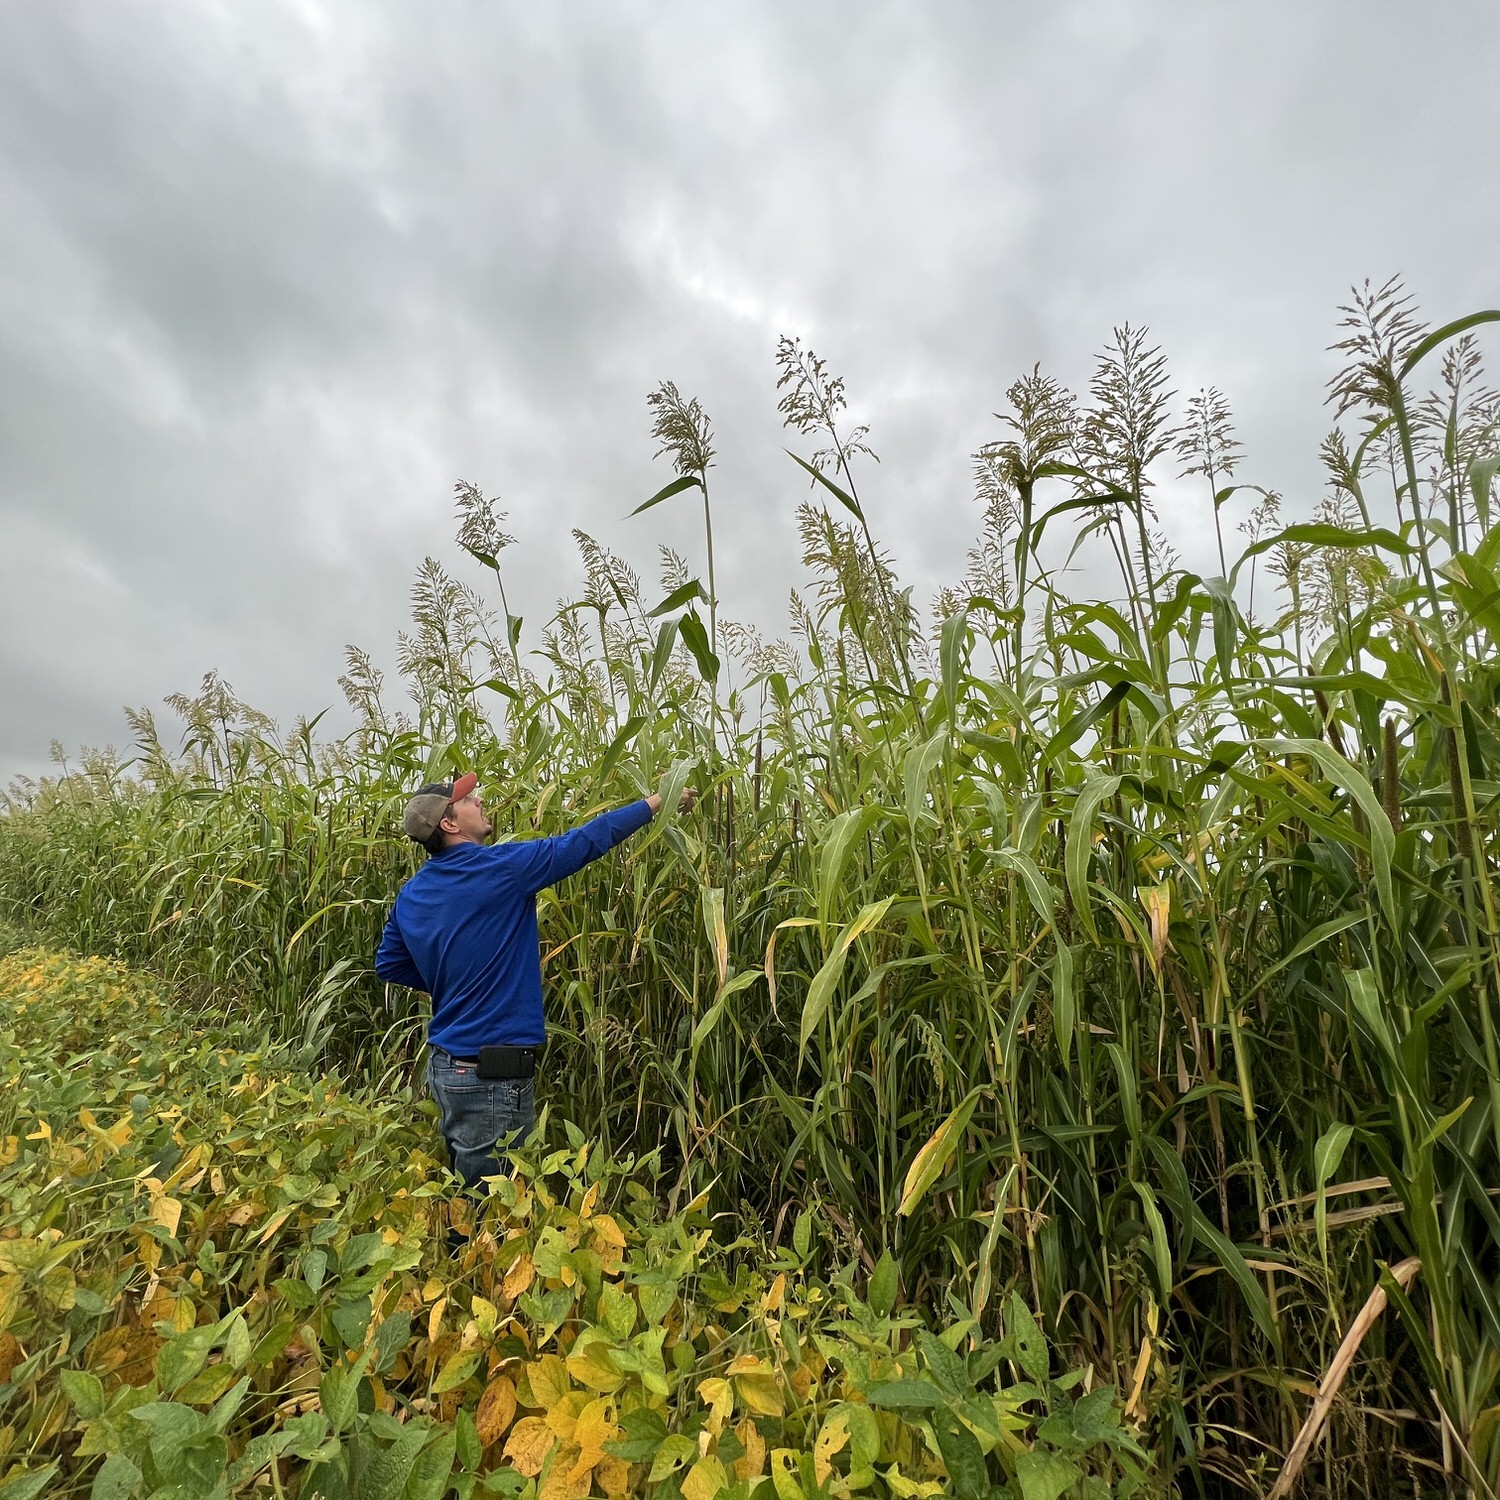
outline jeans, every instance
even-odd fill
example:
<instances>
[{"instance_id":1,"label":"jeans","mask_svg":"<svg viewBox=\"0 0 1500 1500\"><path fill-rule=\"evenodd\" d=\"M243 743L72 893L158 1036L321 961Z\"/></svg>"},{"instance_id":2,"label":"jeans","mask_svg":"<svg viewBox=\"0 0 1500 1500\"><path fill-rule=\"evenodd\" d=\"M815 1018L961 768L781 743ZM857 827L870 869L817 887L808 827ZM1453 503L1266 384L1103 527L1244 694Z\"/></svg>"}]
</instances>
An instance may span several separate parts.
<instances>
[{"instance_id":1,"label":"jeans","mask_svg":"<svg viewBox=\"0 0 1500 1500\"><path fill-rule=\"evenodd\" d=\"M534 1079L479 1080L475 1063L460 1063L438 1047L431 1050L428 1073L430 1089L439 1111L440 1128L449 1149L453 1167L469 1188L477 1185L482 1177L505 1172L499 1153L524 1140L533 1126L535 1107Z\"/></svg>"}]
</instances>

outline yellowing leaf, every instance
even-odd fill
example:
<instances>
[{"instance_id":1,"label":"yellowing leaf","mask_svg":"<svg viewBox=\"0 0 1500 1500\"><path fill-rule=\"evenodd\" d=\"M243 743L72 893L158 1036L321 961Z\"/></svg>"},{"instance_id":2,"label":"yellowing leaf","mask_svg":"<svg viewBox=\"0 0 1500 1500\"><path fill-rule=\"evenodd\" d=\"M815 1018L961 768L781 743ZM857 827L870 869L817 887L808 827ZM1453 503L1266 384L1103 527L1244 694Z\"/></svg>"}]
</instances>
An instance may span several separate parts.
<instances>
[{"instance_id":1,"label":"yellowing leaf","mask_svg":"<svg viewBox=\"0 0 1500 1500\"><path fill-rule=\"evenodd\" d=\"M763 1309L767 1314L779 1311L783 1304L786 1286L786 1274L782 1272L777 1275L763 1300Z\"/></svg>"},{"instance_id":2,"label":"yellowing leaf","mask_svg":"<svg viewBox=\"0 0 1500 1500\"><path fill-rule=\"evenodd\" d=\"M764 1361L750 1356L741 1356L732 1363L728 1372L745 1407L755 1415L779 1417L785 1412L783 1394L774 1372Z\"/></svg>"},{"instance_id":3,"label":"yellowing leaf","mask_svg":"<svg viewBox=\"0 0 1500 1500\"><path fill-rule=\"evenodd\" d=\"M626 1495L629 1485L630 1465L627 1461L607 1456L597 1467L596 1479L599 1486L610 1500L619 1500Z\"/></svg>"},{"instance_id":4,"label":"yellowing leaf","mask_svg":"<svg viewBox=\"0 0 1500 1500\"><path fill-rule=\"evenodd\" d=\"M892 1492L902 1500L929 1500L929 1498L943 1493L943 1484L936 1480L918 1481L912 1480L903 1475L897 1465L893 1464L883 1475Z\"/></svg>"},{"instance_id":5,"label":"yellowing leaf","mask_svg":"<svg viewBox=\"0 0 1500 1500\"><path fill-rule=\"evenodd\" d=\"M482 1445L488 1447L499 1439L509 1427L516 1411L517 1403L516 1392L512 1382L506 1375L498 1375L490 1381L481 1398L475 1417L475 1427Z\"/></svg>"},{"instance_id":6,"label":"yellowing leaf","mask_svg":"<svg viewBox=\"0 0 1500 1500\"><path fill-rule=\"evenodd\" d=\"M914 1157L906 1177L898 1214L909 1215L945 1169L965 1130L977 1104L981 1089L973 1089L939 1126Z\"/></svg>"},{"instance_id":7,"label":"yellowing leaf","mask_svg":"<svg viewBox=\"0 0 1500 1500\"><path fill-rule=\"evenodd\" d=\"M589 1403L590 1397L587 1391L572 1391L547 1410L545 1417L548 1426L563 1443L573 1444L578 1417Z\"/></svg>"},{"instance_id":8,"label":"yellowing leaf","mask_svg":"<svg viewBox=\"0 0 1500 1500\"><path fill-rule=\"evenodd\" d=\"M522 1253L506 1273L502 1283L502 1296L504 1300L512 1302L529 1288L535 1279L535 1267L530 1255Z\"/></svg>"},{"instance_id":9,"label":"yellowing leaf","mask_svg":"<svg viewBox=\"0 0 1500 1500\"><path fill-rule=\"evenodd\" d=\"M753 1420L746 1418L740 1422L734 1430L745 1451L741 1458L733 1465L736 1479L746 1480L760 1477L764 1471L767 1449L765 1440Z\"/></svg>"},{"instance_id":10,"label":"yellowing leaf","mask_svg":"<svg viewBox=\"0 0 1500 1500\"><path fill-rule=\"evenodd\" d=\"M587 1405L579 1415L573 1434L573 1441L580 1449L579 1465L590 1470L605 1458L604 1444L617 1438L620 1431L609 1415L609 1403L602 1398L596 1398Z\"/></svg>"},{"instance_id":11,"label":"yellowing leaf","mask_svg":"<svg viewBox=\"0 0 1500 1500\"><path fill-rule=\"evenodd\" d=\"M722 1464L715 1456L700 1457L680 1483L684 1500L712 1500L728 1483L726 1474Z\"/></svg>"},{"instance_id":12,"label":"yellowing leaf","mask_svg":"<svg viewBox=\"0 0 1500 1500\"><path fill-rule=\"evenodd\" d=\"M844 1413L835 1411L825 1419L814 1446L814 1457L815 1475L820 1486L825 1485L834 1470L833 1457L849 1443L848 1421Z\"/></svg>"},{"instance_id":13,"label":"yellowing leaf","mask_svg":"<svg viewBox=\"0 0 1500 1500\"><path fill-rule=\"evenodd\" d=\"M612 1393L620 1388L625 1379L610 1355L610 1339L601 1330L589 1329L579 1336L567 1359L566 1371L581 1384L599 1392Z\"/></svg>"},{"instance_id":14,"label":"yellowing leaf","mask_svg":"<svg viewBox=\"0 0 1500 1500\"><path fill-rule=\"evenodd\" d=\"M293 1207L288 1207L275 1214L268 1222L255 1242L262 1245L268 1242L288 1220L294 1211Z\"/></svg>"},{"instance_id":15,"label":"yellowing leaf","mask_svg":"<svg viewBox=\"0 0 1500 1500\"><path fill-rule=\"evenodd\" d=\"M182 1204L179 1200L169 1197L163 1196L156 1199L152 1207L152 1215L153 1221L165 1228L168 1234L175 1237L182 1213Z\"/></svg>"},{"instance_id":16,"label":"yellowing leaf","mask_svg":"<svg viewBox=\"0 0 1500 1500\"><path fill-rule=\"evenodd\" d=\"M806 1500L799 1480L797 1454L793 1449L777 1448L771 1452L771 1471L774 1488L779 1500Z\"/></svg>"},{"instance_id":17,"label":"yellowing leaf","mask_svg":"<svg viewBox=\"0 0 1500 1500\"><path fill-rule=\"evenodd\" d=\"M596 1249L602 1244L622 1250L627 1246L625 1236L613 1216L608 1214L598 1214L589 1221Z\"/></svg>"},{"instance_id":18,"label":"yellowing leaf","mask_svg":"<svg viewBox=\"0 0 1500 1500\"><path fill-rule=\"evenodd\" d=\"M482 1356L479 1350L465 1352L461 1351L450 1356L444 1364L432 1388L434 1393L441 1394L461 1386L472 1376L478 1365Z\"/></svg>"},{"instance_id":19,"label":"yellowing leaf","mask_svg":"<svg viewBox=\"0 0 1500 1500\"><path fill-rule=\"evenodd\" d=\"M494 1304L479 1295L472 1297L471 1312L475 1320L478 1336L483 1341L488 1342L493 1338L498 1318L498 1311Z\"/></svg>"},{"instance_id":20,"label":"yellowing leaf","mask_svg":"<svg viewBox=\"0 0 1500 1500\"><path fill-rule=\"evenodd\" d=\"M589 1218L598 1199L600 1184L596 1181L586 1190L579 1211L579 1217L585 1220Z\"/></svg>"},{"instance_id":21,"label":"yellowing leaf","mask_svg":"<svg viewBox=\"0 0 1500 1500\"><path fill-rule=\"evenodd\" d=\"M1143 902L1149 915L1153 955L1159 967L1168 944L1173 881L1167 880L1146 889L1143 896Z\"/></svg>"},{"instance_id":22,"label":"yellowing leaf","mask_svg":"<svg viewBox=\"0 0 1500 1500\"><path fill-rule=\"evenodd\" d=\"M527 1417L516 1423L504 1448L504 1456L518 1472L529 1478L535 1478L541 1471L544 1462L557 1439L542 1417Z\"/></svg>"},{"instance_id":23,"label":"yellowing leaf","mask_svg":"<svg viewBox=\"0 0 1500 1500\"><path fill-rule=\"evenodd\" d=\"M429 1343L436 1344L441 1331L443 1314L449 1299L445 1296L439 1296L437 1301L433 1305L428 1318L427 1333Z\"/></svg>"},{"instance_id":24,"label":"yellowing leaf","mask_svg":"<svg viewBox=\"0 0 1500 1500\"><path fill-rule=\"evenodd\" d=\"M559 1452L537 1490L537 1500L580 1500L590 1492L592 1471L586 1467L580 1470L577 1463L577 1450L569 1446Z\"/></svg>"},{"instance_id":25,"label":"yellowing leaf","mask_svg":"<svg viewBox=\"0 0 1500 1500\"><path fill-rule=\"evenodd\" d=\"M729 1379L715 1377L703 1380L698 1385L698 1395L711 1407L706 1425L707 1431L715 1437L719 1435L732 1412L734 1391Z\"/></svg>"},{"instance_id":26,"label":"yellowing leaf","mask_svg":"<svg viewBox=\"0 0 1500 1500\"><path fill-rule=\"evenodd\" d=\"M567 1367L560 1356L548 1353L526 1366L524 1373L524 1388L518 1393L527 1406L545 1410L552 1407L564 1399L571 1388Z\"/></svg>"}]
</instances>

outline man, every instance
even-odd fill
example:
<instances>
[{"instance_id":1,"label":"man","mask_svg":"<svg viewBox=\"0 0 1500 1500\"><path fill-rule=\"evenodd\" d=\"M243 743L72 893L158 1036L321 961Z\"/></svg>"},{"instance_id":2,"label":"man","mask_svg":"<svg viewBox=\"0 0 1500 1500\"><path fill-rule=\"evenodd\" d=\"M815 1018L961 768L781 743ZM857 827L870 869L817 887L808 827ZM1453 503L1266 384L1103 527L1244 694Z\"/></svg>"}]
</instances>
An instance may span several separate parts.
<instances>
[{"instance_id":1,"label":"man","mask_svg":"<svg viewBox=\"0 0 1500 1500\"><path fill-rule=\"evenodd\" d=\"M605 813L560 836L487 845L494 830L483 809L474 772L451 781L424 785L406 802L404 832L428 851L429 860L399 891L375 959L379 977L431 994L429 1082L453 1165L468 1186L502 1170L498 1152L526 1136L534 1121L534 1077L545 1034L535 896L598 858L649 822L662 805L657 794ZM685 791L679 810L689 810L697 793Z\"/></svg>"}]
</instances>

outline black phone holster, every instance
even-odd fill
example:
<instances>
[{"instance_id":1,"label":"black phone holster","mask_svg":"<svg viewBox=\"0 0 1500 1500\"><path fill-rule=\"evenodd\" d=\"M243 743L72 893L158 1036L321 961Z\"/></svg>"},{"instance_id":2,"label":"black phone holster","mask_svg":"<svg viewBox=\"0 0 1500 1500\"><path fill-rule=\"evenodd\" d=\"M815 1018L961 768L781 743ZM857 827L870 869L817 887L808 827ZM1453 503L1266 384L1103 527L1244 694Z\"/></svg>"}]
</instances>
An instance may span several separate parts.
<instances>
[{"instance_id":1,"label":"black phone holster","mask_svg":"<svg viewBox=\"0 0 1500 1500\"><path fill-rule=\"evenodd\" d=\"M477 1064L477 1077L482 1080L511 1080L532 1078L535 1073L539 1049L531 1047L507 1046L484 1046L479 1049Z\"/></svg>"}]
</instances>

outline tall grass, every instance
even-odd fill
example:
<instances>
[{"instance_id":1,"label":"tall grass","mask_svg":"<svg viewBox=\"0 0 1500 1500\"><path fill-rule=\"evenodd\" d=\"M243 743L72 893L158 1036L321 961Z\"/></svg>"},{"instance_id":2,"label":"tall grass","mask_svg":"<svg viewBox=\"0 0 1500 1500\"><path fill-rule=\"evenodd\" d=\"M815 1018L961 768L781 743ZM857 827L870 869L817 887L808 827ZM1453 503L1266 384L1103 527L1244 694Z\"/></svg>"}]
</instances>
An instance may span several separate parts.
<instances>
[{"instance_id":1,"label":"tall grass","mask_svg":"<svg viewBox=\"0 0 1500 1500\"><path fill-rule=\"evenodd\" d=\"M778 356L784 413L813 497L797 508L810 582L792 601L795 649L735 624L680 558L664 552L660 602L623 561L580 533L586 580L528 655L503 593L504 516L473 486L460 486L461 543L498 581L503 619L434 561L419 574L400 662L413 702L399 711L360 652L342 682L360 727L330 744L302 725L284 738L214 678L175 706L188 727L183 751L168 752L150 715L133 715L139 754L125 767L103 755L14 797L0 834L3 912L86 948L112 949L265 1007L343 1066L406 1066L420 1039L415 997L378 987L367 967L385 907L417 856L397 835L399 803L417 780L477 764L502 828L548 832L642 789L697 783L704 801L541 899L554 1104L616 1147L668 1140L679 1184L780 1233L811 1202L866 1265L890 1249L910 1291L987 1327L1007 1287L1020 1286L1060 1342L1121 1388L1185 1493L1262 1492L1275 1477L1347 1330L1378 1287L1390 1303L1349 1358L1299 1482L1333 1496L1500 1486L1500 1054L1500 939L1493 853L1500 780L1500 534L1490 513L1500 405L1480 384L1473 316L1429 332L1393 283L1360 290L1344 312L1326 495L1312 520L1282 527L1274 490L1229 482L1244 462L1220 393L1194 398L1179 429L1165 362L1139 329L1116 330L1083 402L1038 369L1012 386L1004 430L974 459L985 524L965 578L941 595L930 638L876 536L865 429L845 429L844 386L793 340ZM677 473L652 501L700 488L712 568L708 417L666 384L652 400L656 434ZM1193 490L1158 486L1174 459L1199 484L1227 576L1202 578L1178 565L1159 528L1181 528ZM1116 559L1119 599L1071 599L1058 578L1080 547ZM1245 548L1231 561L1221 517L1250 507Z\"/></svg>"}]
</instances>

